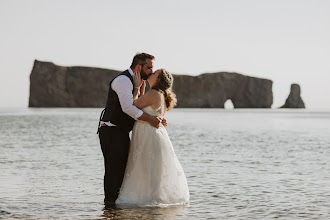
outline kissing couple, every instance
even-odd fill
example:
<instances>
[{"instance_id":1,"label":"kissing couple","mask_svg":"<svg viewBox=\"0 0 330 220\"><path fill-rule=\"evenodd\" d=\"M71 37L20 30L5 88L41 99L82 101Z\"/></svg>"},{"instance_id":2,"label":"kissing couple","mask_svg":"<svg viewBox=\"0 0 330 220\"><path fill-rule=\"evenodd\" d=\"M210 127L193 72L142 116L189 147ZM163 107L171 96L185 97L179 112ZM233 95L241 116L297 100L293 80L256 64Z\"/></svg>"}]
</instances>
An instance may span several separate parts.
<instances>
[{"instance_id":1,"label":"kissing couple","mask_svg":"<svg viewBox=\"0 0 330 220\"><path fill-rule=\"evenodd\" d=\"M105 170L104 181L105 205L147 205L155 206L179 204L186 204L189 200L189 191L186 178L181 165L177 158L165 127L167 123L164 117L165 112L173 108L176 103L176 97L172 90L173 76L163 68L153 72L153 66L154 56L146 53L137 53L134 57L130 68L117 76L110 82L108 96L105 109L101 113L98 132L104 160ZM145 93L146 81L150 84L150 90ZM131 141L129 135L132 130Z\"/></svg>"}]
</instances>

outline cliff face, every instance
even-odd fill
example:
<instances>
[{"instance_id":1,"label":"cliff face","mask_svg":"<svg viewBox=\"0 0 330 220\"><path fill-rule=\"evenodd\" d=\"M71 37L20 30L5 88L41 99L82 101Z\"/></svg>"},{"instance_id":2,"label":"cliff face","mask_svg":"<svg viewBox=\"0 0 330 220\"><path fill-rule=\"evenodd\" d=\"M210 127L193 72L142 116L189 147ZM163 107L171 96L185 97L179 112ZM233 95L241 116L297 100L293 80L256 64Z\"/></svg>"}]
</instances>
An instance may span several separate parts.
<instances>
[{"instance_id":1,"label":"cliff face","mask_svg":"<svg viewBox=\"0 0 330 220\"><path fill-rule=\"evenodd\" d=\"M272 81L270 80L251 77L235 73L220 72L220 73L205 74L197 76L175 75L173 89L177 96L178 100L177 107L205 108L224 108L224 103L230 98L235 108L270 108L273 102L272 89Z\"/></svg>"},{"instance_id":2,"label":"cliff face","mask_svg":"<svg viewBox=\"0 0 330 220\"><path fill-rule=\"evenodd\" d=\"M30 78L30 92L29 107L104 107L106 101L109 83L114 77L120 73L119 71L87 67L65 67L57 66L49 62L45 62L35 61L33 69ZM235 108L270 108L273 102L272 89L272 81L270 80L246 76L240 74L223 72L219 73L204 74L198 76L178 75L174 75L174 82L173 89L177 96L178 100L177 107L205 108L223 108L226 101L231 99Z\"/></svg>"},{"instance_id":3,"label":"cliff face","mask_svg":"<svg viewBox=\"0 0 330 220\"><path fill-rule=\"evenodd\" d=\"M120 73L119 71L87 67L61 67L49 62L45 62L35 61L30 78L30 90L29 107L104 107L106 100L110 80Z\"/></svg>"},{"instance_id":4,"label":"cliff face","mask_svg":"<svg viewBox=\"0 0 330 220\"><path fill-rule=\"evenodd\" d=\"M288 99L287 97L285 104L280 108L305 108L305 105L301 97L300 92L301 94L300 86L297 84L291 84L290 95L289 93Z\"/></svg>"}]
</instances>

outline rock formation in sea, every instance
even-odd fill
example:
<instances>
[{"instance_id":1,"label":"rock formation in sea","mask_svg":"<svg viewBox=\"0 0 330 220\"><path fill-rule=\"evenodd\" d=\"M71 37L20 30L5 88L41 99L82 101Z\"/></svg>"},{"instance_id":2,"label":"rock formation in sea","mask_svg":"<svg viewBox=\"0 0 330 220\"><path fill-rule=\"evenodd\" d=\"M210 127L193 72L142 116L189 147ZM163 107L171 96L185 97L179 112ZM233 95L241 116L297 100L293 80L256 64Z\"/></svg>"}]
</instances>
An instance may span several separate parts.
<instances>
[{"instance_id":1,"label":"rock formation in sea","mask_svg":"<svg viewBox=\"0 0 330 220\"><path fill-rule=\"evenodd\" d=\"M64 67L55 65L50 62L42 62L35 60L30 79L30 90L29 107L104 107L106 101L109 83L120 71L106 69L87 67ZM177 96L178 102L176 107L185 108L224 108L224 103L230 98L235 108L270 108L273 102L272 85L271 80L247 76L236 73L220 72L218 73L208 73L197 76L181 75L174 75L174 80L173 89Z\"/></svg>"},{"instance_id":2,"label":"rock formation in sea","mask_svg":"<svg viewBox=\"0 0 330 220\"><path fill-rule=\"evenodd\" d=\"M177 107L204 108L224 108L224 103L229 99L231 100L235 108L270 108L273 102L272 87L272 80L264 79L242 75L237 73L220 72L218 73L209 73L196 76L178 75L174 75L174 80L173 89L177 96L178 100Z\"/></svg>"},{"instance_id":3,"label":"rock formation in sea","mask_svg":"<svg viewBox=\"0 0 330 220\"><path fill-rule=\"evenodd\" d=\"M291 84L291 88L290 93L288 97L285 102L285 104L280 108L305 108L305 105L301 97L301 93L300 86L297 84Z\"/></svg>"},{"instance_id":4,"label":"rock formation in sea","mask_svg":"<svg viewBox=\"0 0 330 220\"><path fill-rule=\"evenodd\" d=\"M30 88L29 107L103 107L106 101L109 83L111 79L120 73L120 71L88 67L64 67L55 65L50 62L42 62L35 60L33 68L30 77Z\"/></svg>"}]
</instances>

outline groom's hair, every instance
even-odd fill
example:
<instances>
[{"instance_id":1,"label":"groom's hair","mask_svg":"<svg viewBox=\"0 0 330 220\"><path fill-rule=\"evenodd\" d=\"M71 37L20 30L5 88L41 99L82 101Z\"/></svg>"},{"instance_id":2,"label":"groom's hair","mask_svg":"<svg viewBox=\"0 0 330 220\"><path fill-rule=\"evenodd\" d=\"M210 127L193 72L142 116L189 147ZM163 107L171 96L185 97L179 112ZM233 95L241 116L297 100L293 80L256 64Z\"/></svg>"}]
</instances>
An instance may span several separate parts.
<instances>
[{"instance_id":1,"label":"groom's hair","mask_svg":"<svg viewBox=\"0 0 330 220\"><path fill-rule=\"evenodd\" d=\"M154 60L155 58L154 56L146 53L137 53L134 57L131 65L130 68L133 69L139 64L143 66L146 62L147 58L148 59Z\"/></svg>"}]
</instances>

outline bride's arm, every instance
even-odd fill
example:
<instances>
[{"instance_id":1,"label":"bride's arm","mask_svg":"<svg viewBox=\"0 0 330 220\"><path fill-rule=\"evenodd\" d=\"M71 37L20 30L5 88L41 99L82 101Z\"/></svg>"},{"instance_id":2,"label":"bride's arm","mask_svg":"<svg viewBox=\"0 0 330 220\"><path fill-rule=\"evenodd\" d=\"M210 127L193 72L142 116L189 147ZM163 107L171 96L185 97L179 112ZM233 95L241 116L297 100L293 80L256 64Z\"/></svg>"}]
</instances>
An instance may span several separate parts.
<instances>
[{"instance_id":1,"label":"bride's arm","mask_svg":"<svg viewBox=\"0 0 330 220\"><path fill-rule=\"evenodd\" d=\"M140 88L136 87L134 87L133 96L133 103L134 101L135 100L139 98L137 97L144 95L145 91L145 81L142 81L142 84Z\"/></svg>"},{"instance_id":2,"label":"bride's arm","mask_svg":"<svg viewBox=\"0 0 330 220\"><path fill-rule=\"evenodd\" d=\"M156 100L158 93L156 90L151 89L145 94L141 96L135 100L133 100L133 106L134 104L137 108L141 109L148 106L152 105Z\"/></svg>"},{"instance_id":3,"label":"bride's arm","mask_svg":"<svg viewBox=\"0 0 330 220\"><path fill-rule=\"evenodd\" d=\"M145 86L146 88L145 79L144 81L143 79L142 84L140 88L140 96L144 95L145 93Z\"/></svg>"},{"instance_id":4,"label":"bride's arm","mask_svg":"<svg viewBox=\"0 0 330 220\"><path fill-rule=\"evenodd\" d=\"M134 103L134 99L135 101L138 97L140 88L134 87L133 94L133 105Z\"/></svg>"},{"instance_id":5,"label":"bride's arm","mask_svg":"<svg viewBox=\"0 0 330 220\"><path fill-rule=\"evenodd\" d=\"M141 88L141 86L144 87L145 85L145 84L144 80L141 79L140 72L134 72L133 77L132 75L133 79L133 84L134 88L133 93L133 101L137 99L140 91L142 93L141 95L145 94L144 93L144 89Z\"/></svg>"}]
</instances>

